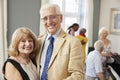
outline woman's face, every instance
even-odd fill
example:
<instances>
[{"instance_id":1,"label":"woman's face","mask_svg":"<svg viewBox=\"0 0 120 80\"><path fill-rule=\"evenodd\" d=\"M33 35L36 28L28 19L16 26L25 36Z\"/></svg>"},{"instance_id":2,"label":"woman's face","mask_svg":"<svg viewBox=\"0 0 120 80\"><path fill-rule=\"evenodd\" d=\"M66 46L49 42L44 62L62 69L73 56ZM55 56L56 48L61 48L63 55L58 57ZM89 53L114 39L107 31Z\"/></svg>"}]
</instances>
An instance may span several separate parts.
<instances>
[{"instance_id":1,"label":"woman's face","mask_svg":"<svg viewBox=\"0 0 120 80\"><path fill-rule=\"evenodd\" d=\"M108 36L108 32L104 31L101 33L101 37L103 38L106 38Z\"/></svg>"},{"instance_id":2,"label":"woman's face","mask_svg":"<svg viewBox=\"0 0 120 80\"><path fill-rule=\"evenodd\" d=\"M80 26L75 26L73 27L74 31L77 31L79 27Z\"/></svg>"},{"instance_id":3,"label":"woman's face","mask_svg":"<svg viewBox=\"0 0 120 80\"><path fill-rule=\"evenodd\" d=\"M30 54L33 50L34 46L33 39L31 38L25 37L21 39L18 45L18 50L21 55L21 53L26 54Z\"/></svg>"}]
</instances>

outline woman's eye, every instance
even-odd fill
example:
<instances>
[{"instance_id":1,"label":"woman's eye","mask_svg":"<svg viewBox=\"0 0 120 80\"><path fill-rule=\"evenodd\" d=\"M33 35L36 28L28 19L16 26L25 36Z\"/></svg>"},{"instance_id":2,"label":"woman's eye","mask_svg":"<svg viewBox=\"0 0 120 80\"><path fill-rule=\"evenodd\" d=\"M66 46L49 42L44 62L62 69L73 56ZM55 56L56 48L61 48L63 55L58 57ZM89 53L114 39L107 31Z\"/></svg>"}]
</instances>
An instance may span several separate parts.
<instances>
[{"instance_id":1,"label":"woman's eye","mask_svg":"<svg viewBox=\"0 0 120 80\"><path fill-rule=\"evenodd\" d=\"M30 42L33 42L32 38L31 40L27 40Z\"/></svg>"},{"instance_id":2,"label":"woman's eye","mask_svg":"<svg viewBox=\"0 0 120 80\"><path fill-rule=\"evenodd\" d=\"M25 42L27 40L21 40L21 42Z\"/></svg>"}]
</instances>

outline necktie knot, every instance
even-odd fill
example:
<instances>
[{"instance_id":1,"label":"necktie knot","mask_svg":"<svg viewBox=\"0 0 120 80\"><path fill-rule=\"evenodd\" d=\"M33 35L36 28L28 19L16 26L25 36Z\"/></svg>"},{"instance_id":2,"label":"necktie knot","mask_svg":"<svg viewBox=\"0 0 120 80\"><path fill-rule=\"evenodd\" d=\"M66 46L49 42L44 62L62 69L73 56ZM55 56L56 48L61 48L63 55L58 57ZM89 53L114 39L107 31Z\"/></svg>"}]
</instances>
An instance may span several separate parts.
<instances>
[{"instance_id":1,"label":"necktie knot","mask_svg":"<svg viewBox=\"0 0 120 80\"><path fill-rule=\"evenodd\" d=\"M55 37L51 36L47 39L49 40L52 45L54 41L54 38Z\"/></svg>"}]
</instances>

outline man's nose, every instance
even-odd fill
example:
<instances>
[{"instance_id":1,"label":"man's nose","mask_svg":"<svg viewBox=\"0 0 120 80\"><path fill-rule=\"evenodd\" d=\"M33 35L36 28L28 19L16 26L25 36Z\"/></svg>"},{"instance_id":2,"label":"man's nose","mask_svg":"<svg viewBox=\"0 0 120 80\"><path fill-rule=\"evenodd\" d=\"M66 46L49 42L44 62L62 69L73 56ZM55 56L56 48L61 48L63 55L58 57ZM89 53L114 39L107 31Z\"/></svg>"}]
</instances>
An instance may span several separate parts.
<instances>
[{"instance_id":1,"label":"man's nose","mask_svg":"<svg viewBox=\"0 0 120 80\"><path fill-rule=\"evenodd\" d=\"M47 23L51 23L52 22L52 18L48 17L47 22Z\"/></svg>"}]
</instances>

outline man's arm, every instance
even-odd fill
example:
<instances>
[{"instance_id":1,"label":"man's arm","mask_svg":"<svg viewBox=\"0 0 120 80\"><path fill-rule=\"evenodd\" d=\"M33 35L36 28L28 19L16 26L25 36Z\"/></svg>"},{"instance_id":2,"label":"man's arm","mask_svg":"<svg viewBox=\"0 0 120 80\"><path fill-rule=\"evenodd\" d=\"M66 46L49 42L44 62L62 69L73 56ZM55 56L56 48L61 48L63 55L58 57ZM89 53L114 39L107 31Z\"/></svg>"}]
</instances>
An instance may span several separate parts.
<instances>
[{"instance_id":1,"label":"man's arm","mask_svg":"<svg viewBox=\"0 0 120 80\"><path fill-rule=\"evenodd\" d=\"M68 67L68 71L71 75L65 79L63 80L84 80L84 53L83 53L80 41L78 39L74 39L73 37L74 41L73 39L70 47L71 51L70 49L70 59L68 65L69 63Z\"/></svg>"},{"instance_id":2,"label":"man's arm","mask_svg":"<svg viewBox=\"0 0 120 80\"><path fill-rule=\"evenodd\" d=\"M102 72L100 72L99 71L98 76L100 80L105 80L105 78Z\"/></svg>"}]
</instances>

